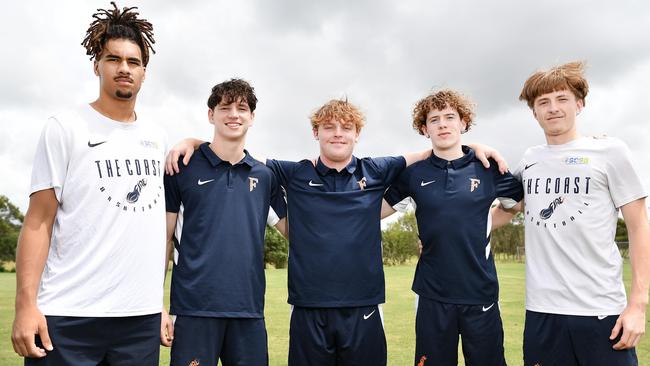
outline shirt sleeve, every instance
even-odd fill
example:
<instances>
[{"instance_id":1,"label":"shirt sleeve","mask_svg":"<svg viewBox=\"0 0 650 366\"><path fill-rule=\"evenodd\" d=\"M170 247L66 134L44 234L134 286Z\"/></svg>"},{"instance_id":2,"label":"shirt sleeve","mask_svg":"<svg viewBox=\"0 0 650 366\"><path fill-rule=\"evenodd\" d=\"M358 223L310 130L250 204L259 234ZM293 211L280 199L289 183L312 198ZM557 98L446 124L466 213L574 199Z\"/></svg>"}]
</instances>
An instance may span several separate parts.
<instances>
[{"instance_id":1,"label":"shirt sleeve","mask_svg":"<svg viewBox=\"0 0 650 366\"><path fill-rule=\"evenodd\" d=\"M275 212L272 207L269 207L269 211L267 217L267 222L266 220L267 225L271 226L275 226L280 220L280 219Z\"/></svg>"},{"instance_id":2,"label":"shirt sleeve","mask_svg":"<svg viewBox=\"0 0 650 366\"><path fill-rule=\"evenodd\" d=\"M384 195L384 199L392 206L394 206L406 198L410 196L409 182L410 170L407 169L401 172L397 178L393 183L386 191Z\"/></svg>"},{"instance_id":3,"label":"shirt sleeve","mask_svg":"<svg viewBox=\"0 0 650 366\"><path fill-rule=\"evenodd\" d=\"M385 187L390 186L397 178L406 166L406 159L402 156L395 157L383 157L375 158L371 159L372 162L383 177Z\"/></svg>"},{"instance_id":4,"label":"shirt sleeve","mask_svg":"<svg viewBox=\"0 0 650 366\"><path fill-rule=\"evenodd\" d=\"M522 158L516 166L512 172L512 176L519 181L521 181L522 180L522 176L525 164L525 158Z\"/></svg>"},{"instance_id":5,"label":"shirt sleeve","mask_svg":"<svg viewBox=\"0 0 650 366\"><path fill-rule=\"evenodd\" d=\"M165 174L164 178L164 182L165 198L166 211L172 213L179 213L181 205L181 199L180 190L178 184L178 179L180 172L172 176ZM179 158L179 166L181 165Z\"/></svg>"},{"instance_id":6,"label":"shirt sleeve","mask_svg":"<svg viewBox=\"0 0 650 366\"><path fill-rule=\"evenodd\" d=\"M286 161L271 159L266 159L266 166L272 170L278 182L281 186L286 187L291 180L293 174L299 164L298 162Z\"/></svg>"},{"instance_id":7,"label":"shirt sleeve","mask_svg":"<svg viewBox=\"0 0 650 366\"><path fill-rule=\"evenodd\" d=\"M644 188L633 163L632 155L628 147L621 140L614 140L611 150L607 155L608 160L606 167L606 171L610 193L615 206L618 208L626 204L641 198L647 197L647 193Z\"/></svg>"},{"instance_id":8,"label":"shirt sleeve","mask_svg":"<svg viewBox=\"0 0 650 366\"><path fill-rule=\"evenodd\" d=\"M502 174L496 169L494 171L494 182L496 194L497 197L501 203L506 209L511 208L518 202L523 199L523 187L521 182L514 177L514 175L509 172ZM494 163L495 167L496 163Z\"/></svg>"},{"instance_id":9,"label":"shirt sleeve","mask_svg":"<svg viewBox=\"0 0 650 366\"><path fill-rule=\"evenodd\" d=\"M413 210L417 210L417 206L414 200L409 196L401 201L394 205L392 205L392 208L396 211L402 213L406 213L410 206Z\"/></svg>"},{"instance_id":10,"label":"shirt sleeve","mask_svg":"<svg viewBox=\"0 0 650 366\"><path fill-rule=\"evenodd\" d=\"M277 179L273 173L272 178L270 204L270 211L274 212L278 219L275 223L281 219L287 216L287 207L285 198L281 187Z\"/></svg>"},{"instance_id":11,"label":"shirt sleeve","mask_svg":"<svg viewBox=\"0 0 650 366\"><path fill-rule=\"evenodd\" d=\"M48 120L43 129L37 146L35 155L30 188L30 195L35 192L47 189L53 188L57 199L61 203L62 198L61 195L66 178L70 159L70 153L68 145L68 138L65 130L58 120L52 117Z\"/></svg>"}]
</instances>

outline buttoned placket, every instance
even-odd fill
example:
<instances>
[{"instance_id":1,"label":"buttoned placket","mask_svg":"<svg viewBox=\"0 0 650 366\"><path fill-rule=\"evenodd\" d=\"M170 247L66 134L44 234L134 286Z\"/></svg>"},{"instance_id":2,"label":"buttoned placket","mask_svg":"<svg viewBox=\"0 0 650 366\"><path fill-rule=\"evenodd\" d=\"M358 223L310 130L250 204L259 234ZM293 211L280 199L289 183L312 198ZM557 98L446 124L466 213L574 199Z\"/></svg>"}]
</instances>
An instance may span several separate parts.
<instances>
[{"instance_id":1,"label":"buttoned placket","mask_svg":"<svg viewBox=\"0 0 650 366\"><path fill-rule=\"evenodd\" d=\"M448 190L449 187L454 187L454 172L453 165L451 161L448 161L445 168L446 179L445 182L445 190Z\"/></svg>"}]
</instances>

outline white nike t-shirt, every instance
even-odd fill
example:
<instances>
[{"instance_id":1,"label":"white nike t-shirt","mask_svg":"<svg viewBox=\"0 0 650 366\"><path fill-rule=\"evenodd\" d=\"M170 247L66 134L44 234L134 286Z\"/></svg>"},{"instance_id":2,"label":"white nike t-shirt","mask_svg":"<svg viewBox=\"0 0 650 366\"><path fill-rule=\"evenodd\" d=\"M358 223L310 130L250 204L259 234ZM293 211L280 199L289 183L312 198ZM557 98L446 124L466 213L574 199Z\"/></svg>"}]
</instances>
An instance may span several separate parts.
<instances>
[{"instance_id":1,"label":"white nike t-shirt","mask_svg":"<svg viewBox=\"0 0 650 366\"><path fill-rule=\"evenodd\" d=\"M130 316L158 313L162 309L165 250L165 210L163 180L166 137L161 128L140 119L132 123L123 123L108 119L87 104L49 119L44 128L36 152L32 176L31 193L53 187L59 204L53 229L49 253L38 291L38 306L45 315L97 317Z\"/></svg>"},{"instance_id":2,"label":"white nike t-shirt","mask_svg":"<svg viewBox=\"0 0 650 366\"><path fill-rule=\"evenodd\" d=\"M620 314L626 305L626 296L622 278L622 259L614 240L619 207L638 199L647 196L631 161L631 154L625 144L618 139L583 137L563 145L542 145L529 148L514 173L522 182L525 196L526 294L526 310L557 314L590 316Z\"/></svg>"}]
</instances>

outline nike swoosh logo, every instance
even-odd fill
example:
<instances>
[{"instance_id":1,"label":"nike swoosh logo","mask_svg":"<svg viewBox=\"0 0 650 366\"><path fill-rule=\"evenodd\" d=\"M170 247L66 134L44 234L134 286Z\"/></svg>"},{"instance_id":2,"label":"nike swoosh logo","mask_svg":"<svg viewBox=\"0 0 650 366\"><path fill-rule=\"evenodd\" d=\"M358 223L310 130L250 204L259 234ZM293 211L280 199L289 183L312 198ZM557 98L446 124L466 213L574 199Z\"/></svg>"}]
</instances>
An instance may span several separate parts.
<instances>
[{"instance_id":1,"label":"nike swoosh logo","mask_svg":"<svg viewBox=\"0 0 650 366\"><path fill-rule=\"evenodd\" d=\"M491 305L487 307L483 306L482 309L483 312L485 312L491 309L494 305L494 303L491 304Z\"/></svg>"},{"instance_id":2,"label":"nike swoosh logo","mask_svg":"<svg viewBox=\"0 0 650 366\"><path fill-rule=\"evenodd\" d=\"M89 139L88 143L88 147L95 147L107 142L108 141L103 141L96 143L91 143Z\"/></svg>"},{"instance_id":3,"label":"nike swoosh logo","mask_svg":"<svg viewBox=\"0 0 650 366\"><path fill-rule=\"evenodd\" d=\"M525 165L524 170L526 170L533 166L537 164L537 162L527 165Z\"/></svg>"},{"instance_id":4,"label":"nike swoosh logo","mask_svg":"<svg viewBox=\"0 0 650 366\"><path fill-rule=\"evenodd\" d=\"M375 312L377 310L373 310L372 312L366 315L364 314L363 318L365 319L363 320L366 320L372 316Z\"/></svg>"},{"instance_id":5,"label":"nike swoosh logo","mask_svg":"<svg viewBox=\"0 0 650 366\"><path fill-rule=\"evenodd\" d=\"M308 184L312 187L323 186L323 184L321 183L314 183L310 180Z\"/></svg>"},{"instance_id":6,"label":"nike swoosh logo","mask_svg":"<svg viewBox=\"0 0 650 366\"><path fill-rule=\"evenodd\" d=\"M431 180L433 181L424 182L424 181L421 182L421 186L423 187L435 182L435 180Z\"/></svg>"},{"instance_id":7,"label":"nike swoosh logo","mask_svg":"<svg viewBox=\"0 0 650 366\"><path fill-rule=\"evenodd\" d=\"M600 315L596 317L599 319L597 320L602 320L606 318L608 316L606 315Z\"/></svg>"},{"instance_id":8,"label":"nike swoosh logo","mask_svg":"<svg viewBox=\"0 0 650 366\"><path fill-rule=\"evenodd\" d=\"M199 184L197 185L203 185L210 182L214 181L214 179L207 180L205 181L201 181L201 179L199 179L197 183Z\"/></svg>"}]
</instances>

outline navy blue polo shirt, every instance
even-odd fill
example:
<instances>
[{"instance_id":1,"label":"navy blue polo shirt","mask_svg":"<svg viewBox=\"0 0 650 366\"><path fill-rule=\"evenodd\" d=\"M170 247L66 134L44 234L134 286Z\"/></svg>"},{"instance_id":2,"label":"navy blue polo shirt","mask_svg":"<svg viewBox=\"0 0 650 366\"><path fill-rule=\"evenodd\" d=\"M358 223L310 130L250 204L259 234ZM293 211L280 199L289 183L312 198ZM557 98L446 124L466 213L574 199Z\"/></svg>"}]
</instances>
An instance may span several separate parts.
<instances>
[{"instance_id":1,"label":"navy blue polo shirt","mask_svg":"<svg viewBox=\"0 0 650 366\"><path fill-rule=\"evenodd\" d=\"M180 173L173 176L166 175L164 179L165 187L166 210L177 214L183 205L183 221L181 238L177 247L178 259L174 266L171 287L171 314L194 316L263 318L265 285L264 264L264 239L266 222L270 205L280 218L286 217L286 205L275 175L262 163L255 160L245 151L245 157L235 165L220 159L210 148L208 143L203 143L187 166L179 163Z\"/></svg>"},{"instance_id":2,"label":"navy blue polo shirt","mask_svg":"<svg viewBox=\"0 0 650 366\"><path fill-rule=\"evenodd\" d=\"M386 189L403 169L405 165L404 157L367 158L359 159L353 156L348 166L339 172L324 165L319 159L315 167L310 159L297 162L267 160L267 164L275 173L286 192L288 209L289 236L288 291L290 304L305 307L348 307L372 305L383 303L385 298L384 274L382 265L380 215L383 195Z\"/></svg>"},{"instance_id":3,"label":"navy blue polo shirt","mask_svg":"<svg viewBox=\"0 0 650 366\"><path fill-rule=\"evenodd\" d=\"M485 168L469 147L463 146L464 157L449 162L434 155L405 169L385 195L387 202L393 205L410 196L416 204L416 216L419 234L423 247L422 254L418 262L412 289L419 295L442 302L457 304L487 304L498 301L498 283L496 270L489 246L491 225L490 208L495 198L508 198L518 202L523 198L522 185L509 173L501 175L495 162L491 160L490 169Z\"/></svg>"}]
</instances>

